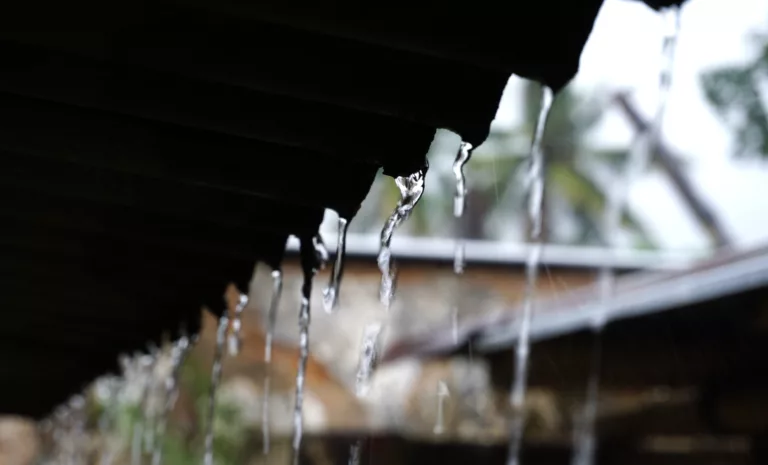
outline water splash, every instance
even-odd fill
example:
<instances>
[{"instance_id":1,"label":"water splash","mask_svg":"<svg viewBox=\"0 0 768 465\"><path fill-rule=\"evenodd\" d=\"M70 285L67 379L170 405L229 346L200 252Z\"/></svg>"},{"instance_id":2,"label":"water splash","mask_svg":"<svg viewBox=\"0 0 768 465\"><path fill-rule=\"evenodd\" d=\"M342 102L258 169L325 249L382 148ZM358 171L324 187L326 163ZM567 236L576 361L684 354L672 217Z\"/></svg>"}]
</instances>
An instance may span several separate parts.
<instances>
[{"instance_id":1,"label":"water splash","mask_svg":"<svg viewBox=\"0 0 768 465\"><path fill-rule=\"evenodd\" d=\"M282 294L283 278L281 270L277 269L272 271L272 288L269 308L268 311L268 319L265 343L265 353L266 375L264 381L264 389L262 402L262 422L263 444L263 454L268 455L270 447L270 423L269 408L270 402L272 345L277 312Z\"/></svg>"},{"instance_id":2,"label":"water splash","mask_svg":"<svg viewBox=\"0 0 768 465\"><path fill-rule=\"evenodd\" d=\"M356 379L355 393L358 398L362 398L368 395L370 388L370 379L378 360L378 342L382 328L382 324L377 322L366 325L364 330ZM364 439L360 438L354 444L350 446L350 457L348 463L350 465L359 465L361 452L363 447Z\"/></svg>"},{"instance_id":3,"label":"water splash","mask_svg":"<svg viewBox=\"0 0 768 465\"><path fill-rule=\"evenodd\" d=\"M216 343L209 390L206 429L204 447L204 465L213 465L214 445L214 426L216 399L216 395L221 379L224 347L230 322L226 312L219 319L216 335Z\"/></svg>"},{"instance_id":4,"label":"water splash","mask_svg":"<svg viewBox=\"0 0 768 465\"><path fill-rule=\"evenodd\" d=\"M471 156L473 148L472 144L466 142L462 142L457 153L456 158L452 167L456 182L456 191L454 195L454 217L458 219L462 218L466 207L466 196L467 192L464 168ZM465 249L464 242L461 238L457 238L454 260L454 272L457 274L462 274L465 266Z\"/></svg>"},{"instance_id":5,"label":"water splash","mask_svg":"<svg viewBox=\"0 0 768 465\"><path fill-rule=\"evenodd\" d=\"M237 356L242 348L242 314L247 305L248 305L249 299L247 294L241 293L237 304L235 308L232 323L232 332L228 338L228 349L230 356Z\"/></svg>"},{"instance_id":6,"label":"water splash","mask_svg":"<svg viewBox=\"0 0 768 465\"><path fill-rule=\"evenodd\" d=\"M179 378L182 366L192 346L190 338L183 334L174 344L171 349L171 370L164 383L165 393L164 404L157 423L156 438L152 455L152 465L160 465L162 461L163 448L163 444L167 427L168 418L176 403L178 397L179 385Z\"/></svg>"},{"instance_id":7,"label":"water splash","mask_svg":"<svg viewBox=\"0 0 768 465\"><path fill-rule=\"evenodd\" d=\"M529 158L529 169L527 174L528 192L528 217L530 224L530 237L531 247L526 260L526 282L522 317L521 315L519 332L516 343L514 379L510 397L510 401L514 416L513 418L508 460L508 465L518 465L523 438L525 422L524 404L526 395L530 342L530 326L534 310L535 289L538 276L538 269L543 245L541 241L542 225L542 204L544 192L544 178L543 167L544 163L543 138L547 120L554 100L554 94L551 88L542 85L541 103Z\"/></svg>"},{"instance_id":8,"label":"water splash","mask_svg":"<svg viewBox=\"0 0 768 465\"><path fill-rule=\"evenodd\" d=\"M406 177L397 177L395 181L400 193L400 199L395 209L386 222L381 232L380 250L377 258L377 262L382 274L380 289L380 301L389 309L394 293L394 274L391 269L391 243L394 231L409 217L424 192L425 174L426 169L423 169Z\"/></svg>"},{"instance_id":9,"label":"water splash","mask_svg":"<svg viewBox=\"0 0 768 465\"><path fill-rule=\"evenodd\" d=\"M338 223L337 250L333 268L328 286L323 291L323 304L326 312L331 313L338 308L340 284L343 275L346 247L346 241L348 226L348 220L339 216Z\"/></svg>"},{"instance_id":10,"label":"water splash","mask_svg":"<svg viewBox=\"0 0 768 465\"><path fill-rule=\"evenodd\" d=\"M438 399L437 414L436 423L433 429L433 433L436 435L441 435L445 433L444 406L445 399L450 395L448 388L445 382L441 380L442 381L438 381L437 388L437 395Z\"/></svg>"},{"instance_id":11,"label":"water splash","mask_svg":"<svg viewBox=\"0 0 768 465\"><path fill-rule=\"evenodd\" d=\"M633 143L623 173L613 183L608 192L602 226L608 246L614 251L620 246L621 222L627 204L628 190L648 168L659 140L665 111L672 82L675 49L680 28L680 10L677 5L663 10L662 15L666 28L662 41L662 60L659 79L659 88L657 106L654 120L646 133L640 133ZM596 449L595 428L599 398L599 386L602 351L602 332L608 321L608 304L614 292L616 275L612 267L608 265L600 269L598 277L598 285L601 303L591 322L593 337L592 359L585 400L575 437L574 453L572 459L572 465L591 465L594 461L594 454Z\"/></svg>"},{"instance_id":12,"label":"water splash","mask_svg":"<svg viewBox=\"0 0 768 465\"><path fill-rule=\"evenodd\" d=\"M312 281L317 271L317 259L308 264L304 257L308 255L304 249L305 241L301 240L302 265L304 277L301 289L301 302L299 314L299 343L300 355L296 382L295 403L293 417L294 434L292 444L292 464L299 465L300 451L303 434L303 405L306 370L309 354L309 330L311 321L310 304ZM313 245L316 252L317 247L313 238ZM321 258L317 254L315 258Z\"/></svg>"}]
</instances>

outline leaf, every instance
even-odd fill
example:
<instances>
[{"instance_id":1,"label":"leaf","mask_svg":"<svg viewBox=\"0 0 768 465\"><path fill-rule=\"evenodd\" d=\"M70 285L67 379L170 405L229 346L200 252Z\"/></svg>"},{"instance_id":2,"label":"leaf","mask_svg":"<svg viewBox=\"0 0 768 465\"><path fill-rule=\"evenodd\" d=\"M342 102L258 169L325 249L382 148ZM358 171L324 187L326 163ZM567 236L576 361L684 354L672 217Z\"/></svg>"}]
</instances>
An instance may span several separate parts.
<instances>
[{"instance_id":1,"label":"leaf","mask_svg":"<svg viewBox=\"0 0 768 465\"><path fill-rule=\"evenodd\" d=\"M740 156L758 154L764 157L768 157L768 114L763 106L757 81L761 79L759 68L766 65L760 59L746 66L737 66L721 68L706 73L700 77L705 96L722 120L729 126L734 133L736 144L735 155Z\"/></svg>"},{"instance_id":2,"label":"leaf","mask_svg":"<svg viewBox=\"0 0 768 465\"><path fill-rule=\"evenodd\" d=\"M601 225L606 205L606 195L602 188L591 178L572 165L561 163L552 163L547 172L547 180L551 186L559 191L560 195L564 196L569 202L574 210L592 218L593 225ZM632 212L625 210L622 216L622 226L650 241L641 223ZM607 243L604 231L601 226L597 227L603 243Z\"/></svg>"}]
</instances>

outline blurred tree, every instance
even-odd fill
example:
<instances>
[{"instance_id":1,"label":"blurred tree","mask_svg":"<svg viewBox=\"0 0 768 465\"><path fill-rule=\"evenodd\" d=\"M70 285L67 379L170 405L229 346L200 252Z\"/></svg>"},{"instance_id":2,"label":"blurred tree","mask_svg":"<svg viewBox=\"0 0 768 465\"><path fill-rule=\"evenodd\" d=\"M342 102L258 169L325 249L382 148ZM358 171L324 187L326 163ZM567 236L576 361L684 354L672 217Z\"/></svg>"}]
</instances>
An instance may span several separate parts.
<instances>
[{"instance_id":1,"label":"blurred tree","mask_svg":"<svg viewBox=\"0 0 768 465\"><path fill-rule=\"evenodd\" d=\"M516 227L522 233L525 229L525 190L523 182L532 135L539 110L540 85L527 81L523 87L523 125L507 130L493 130L484 144L476 150L465 170L468 190L467 200L468 206L460 223L452 218L452 206L455 180L451 167L458 141L456 137L444 136L434 144L430 156L431 165L425 194L410 221L403 226L410 234L452 237L458 230L463 237L473 239L499 238L501 228ZM627 151L600 151L588 146L586 139L588 132L598 121L602 113L601 107L566 88L558 96L552 108L544 138L546 184L544 206L544 232L546 240L558 243L585 244L601 244L605 241L599 225L606 200L604 184L599 179L620 168L627 155ZM382 176L376 181L368 200L378 200L364 205L359 218L352 223L357 231L372 232L379 229L397 201L399 194L392 180ZM636 246L647 247L652 245L639 222L631 212L626 212L621 223L634 239Z\"/></svg>"},{"instance_id":2,"label":"blurred tree","mask_svg":"<svg viewBox=\"0 0 768 465\"><path fill-rule=\"evenodd\" d=\"M705 96L717 113L732 130L735 137L735 151L737 156L753 156L768 157L768 113L765 108L768 97L765 93L768 82L768 33L753 33L750 40L757 50L754 58L745 64L721 67L705 73L700 77Z\"/></svg>"}]
</instances>

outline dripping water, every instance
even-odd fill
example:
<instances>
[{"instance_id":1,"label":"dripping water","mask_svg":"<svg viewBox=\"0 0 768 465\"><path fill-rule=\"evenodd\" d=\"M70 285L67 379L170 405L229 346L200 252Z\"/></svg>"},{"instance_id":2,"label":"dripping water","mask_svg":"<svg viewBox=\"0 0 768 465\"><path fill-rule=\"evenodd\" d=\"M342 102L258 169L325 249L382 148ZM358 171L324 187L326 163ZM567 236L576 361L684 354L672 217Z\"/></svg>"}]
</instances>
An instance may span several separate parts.
<instances>
[{"instance_id":1,"label":"dripping water","mask_svg":"<svg viewBox=\"0 0 768 465\"><path fill-rule=\"evenodd\" d=\"M247 294L241 293L233 315L232 326L232 332L228 338L228 343L229 355L234 356L238 355L242 347L242 314L249 301Z\"/></svg>"},{"instance_id":2,"label":"dripping water","mask_svg":"<svg viewBox=\"0 0 768 465\"><path fill-rule=\"evenodd\" d=\"M394 274L391 268L391 243L394 231L408 218L424 192L425 168L406 177L397 177L395 181L400 193L400 199L395 209L386 222L381 232L380 250L377 258L377 262L382 274L380 290L380 301L389 309L394 292Z\"/></svg>"},{"instance_id":3,"label":"dripping water","mask_svg":"<svg viewBox=\"0 0 768 465\"><path fill-rule=\"evenodd\" d=\"M366 326L364 330L359 362L356 378L355 393L357 398L363 398L367 396L370 389L370 379L378 359L378 342L382 327L382 323L371 323ZM364 439L360 438L350 447L350 457L348 463L350 465L359 465L361 452L364 444Z\"/></svg>"},{"instance_id":4,"label":"dripping water","mask_svg":"<svg viewBox=\"0 0 768 465\"><path fill-rule=\"evenodd\" d=\"M338 223L338 232L336 254L333 268L328 286L323 290L323 303L325 311L330 313L338 308L340 285L343 274L346 246L346 241L348 226L348 220L339 216Z\"/></svg>"},{"instance_id":5,"label":"dripping water","mask_svg":"<svg viewBox=\"0 0 768 465\"><path fill-rule=\"evenodd\" d=\"M156 438L152 455L152 465L160 465L162 461L163 446L167 425L168 418L176 403L178 396L179 385L178 387L180 373L185 359L191 347L191 342L189 337L182 335L174 344L171 350L171 370L164 383L164 403L157 423Z\"/></svg>"},{"instance_id":6,"label":"dripping water","mask_svg":"<svg viewBox=\"0 0 768 465\"><path fill-rule=\"evenodd\" d=\"M319 263L319 269L324 269L329 260L330 255L324 242L321 235L318 234L312 237L312 243L318 263Z\"/></svg>"},{"instance_id":7,"label":"dripping water","mask_svg":"<svg viewBox=\"0 0 768 465\"><path fill-rule=\"evenodd\" d=\"M662 59L659 77L659 88L656 112L650 128L644 133L638 134L633 144L623 172L609 189L603 220L603 228L609 249L615 250L620 246L621 220L626 209L628 190L646 170L651 161L660 136L662 124L672 82L675 49L680 28L680 10L677 5L663 10L662 15L666 26L662 42ZM585 400L575 437L575 445L572 460L572 465L591 465L594 461L596 442L594 429L598 411L600 370L602 355L602 334L608 319L608 306L615 289L615 271L609 264L600 269L598 280L601 304L592 321L593 338L592 359Z\"/></svg>"},{"instance_id":8,"label":"dripping water","mask_svg":"<svg viewBox=\"0 0 768 465\"><path fill-rule=\"evenodd\" d=\"M361 347L361 351L358 369L356 376L355 394L359 399L367 396L370 389L370 379L377 361L378 356L377 343L383 326L379 323L370 323L365 328Z\"/></svg>"},{"instance_id":9,"label":"dripping water","mask_svg":"<svg viewBox=\"0 0 768 465\"><path fill-rule=\"evenodd\" d=\"M438 405L437 406L437 414L436 423L433 429L433 433L436 435L441 435L445 433L444 408L444 404L445 400L450 394L447 386L445 382L441 380L442 381L438 381L437 390Z\"/></svg>"},{"instance_id":10,"label":"dripping water","mask_svg":"<svg viewBox=\"0 0 768 465\"><path fill-rule=\"evenodd\" d=\"M265 355L266 375L264 381L264 389L262 402L262 423L263 445L263 455L269 454L270 444L270 431L269 427L270 423L269 415L271 372L271 360L272 344L277 312L279 306L282 289L283 279L281 270L277 269L272 271L272 287L268 315L267 329L265 341Z\"/></svg>"},{"instance_id":11,"label":"dripping water","mask_svg":"<svg viewBox=\"0 0 768 465\"><path fill-rule=\"evenodd\" d=\"M541 102L529 158L529 167L527 175L528 193L528 205L527 212L530 225L529 239L531 243L526 262L526 282L522 316L516 343L514 380L510 396L513 417L508 459L508 465L518 465L523 438L525 422L524 404L525 400L530 346L530 326L534 309L535 288L538 275L538 268L543 246L541 241L542 223L542 205L544 190L544 167L543 138L547 120L554 98L553 90L546 86L542 86Z\"/></svg>"},{"instance_id":12,"label":"dripping water","mask_svg":"<svg viewBox=\"0 0 768 465\"><path fill-rule=\"evenodd\" d=\"M471 156L473 147L471 143L462 142L452 167L456 182L456 191L454 197L454 216L457 220L462 219L466 205L466 198L467 190L464 172L464 168ZM463 273L465 265L465 250L463 240L459 237L457 240L454 259L454 271L457 275Z\"/></svg>"},{"instance_id":13,"label":"dripping water","mask_svg":"<svg viewBox=\"0 0 768 465\"><path fill-rule=\"evenodd\" d=\"M461 142L454 162L452 168L455 179L456 190L454 196L454 216L457 221L457 237L454 255L453 269L456 276L462 275L465 268L465 245L461 233L460 221L463 216L466 205L466 196L467 192L464 168L471 157L473 146L467 142ZM454 305L451 310L452 332L454 344L458 344L458 315L459 309L458 305ZM457 285L457 292L460 292ZM458 300L457 296L454 300Z\"/></svg>"},{"instance_id":14,"label":"dripping water","mask_svg":"<svg viewBox=\"0 0 768 465\"><path fill-rule=\"evenodd\" d=\"M206 430L204 446L205 450L204 455L204 465L213 465L214 443L214 426L216 399L216 394L221 380L224 346L226 342L229 325L229 319L225 311L219 319L216 335L216 344L215 349L209 389Z\"/></svg>"},{"instance_id":15,"label":"dripping water","mask_svg":"<svg viewBox=\"0 0 768 465\"><path fill-rule=\"evenodd\" d=\"M312 241L314 252L309 254L306 250L306 241L302 238L301 245L302 266L304 278L301 288L301 301L299 315L300 345L299 343L300 354L296 382L295 403L293 415L293 421L292 464L298 465L300 457L300 451L303 433L303 405L306 369L309 353L309 329L311 320L310 309L310 302L312 286L312 281L318 269L318 261L322 262L322 255L318 249L318 242L314 239L320 236L315 236Z\"/></svg>"}]
</instances>

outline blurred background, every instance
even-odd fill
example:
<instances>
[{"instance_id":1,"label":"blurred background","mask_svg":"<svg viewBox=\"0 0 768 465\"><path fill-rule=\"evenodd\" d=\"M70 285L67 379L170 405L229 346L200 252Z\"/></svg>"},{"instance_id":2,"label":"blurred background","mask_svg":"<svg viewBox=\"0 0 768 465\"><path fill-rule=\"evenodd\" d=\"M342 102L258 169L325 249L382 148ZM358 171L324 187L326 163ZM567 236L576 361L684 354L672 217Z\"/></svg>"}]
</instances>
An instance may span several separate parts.
<instances>
[{"instance_id":1,"label":"blurred background","mask_svg":"<svg viewBox=\"0 0 768 465\"><path fill-rule=\"evenodd\" d=\"M579 75L556 99L545 134L544 269L537 289L543 311L580 311L570 300L592 288L599 269L611 265L625 277L683 274L698 261L728 251L762 257L768 238L768 4L763 0L693 0L683 7L671 89L661 137L648 171L630 185L617 253L605 250L611 240L601 218L614 181L622 172L636 136L651 122L656 106L664 19L640 3L606 0L582 57ZM476 150L467 168L468 206L460 223L453 216L453 162L460 139L449 131L439 131L431 148L425 194L411 218L396 232L393 255L399 267L397 297L389 311L378 300L377 236L400 196L392 178L380 175L350 227L349 254L338 313L329 315L322 308L322 290L328 279L328 269L315 279L305 415L304 464L348 463L350 443L366 437L362 463L503 463L511 415L508 398L512 357L509 344L481 354L465 347L442 357L408 357L378 367L364 396L354 394L362 340L370 324L381 324L380 350L401 340L450 334L482 320L514 315L523 296L526 231L524 173L541 94L537 84L513 77L509 82L489 140ZM672 316L606 328L605 352L596 437L599 463L762 463L768 428L762 361L768 318L765 284L758 283L747 297L733 290L700 303L695 318L685 302L658 304ZM48 421L38 425L19 418L0 419L0 464L150 464L158 441L163 447L162 464L178 465L201 461L217 321L204 311L204 331L182 368L180 393L164 434L157 430L170 363L170 346L158 349L158 357L136 355L126 359L123 379L101 379ZM244 349L238 357L226 357L216 411L214 462L223 465L289 462L297 353L300 270L292 245L287 258L271 366L264 364L266 316L272 282L269 269L257 267L244 317ZM590 372L589 339L579 332L533 345L524 463L569 462ZM454 238L467 238L467 269L461 277L453 273ZM330 210L320 230L327 244L336 242L338 218ZM268 455L264 455L264 378L270 376ZM665 299L662 290L650 286L646 292ZM693 280L692 293L706 286Z\"/></svg>"}]
</instances>

